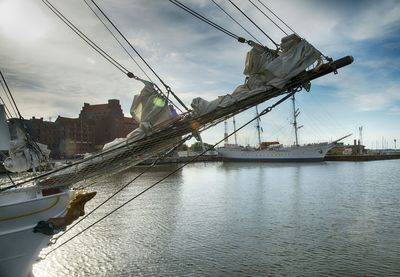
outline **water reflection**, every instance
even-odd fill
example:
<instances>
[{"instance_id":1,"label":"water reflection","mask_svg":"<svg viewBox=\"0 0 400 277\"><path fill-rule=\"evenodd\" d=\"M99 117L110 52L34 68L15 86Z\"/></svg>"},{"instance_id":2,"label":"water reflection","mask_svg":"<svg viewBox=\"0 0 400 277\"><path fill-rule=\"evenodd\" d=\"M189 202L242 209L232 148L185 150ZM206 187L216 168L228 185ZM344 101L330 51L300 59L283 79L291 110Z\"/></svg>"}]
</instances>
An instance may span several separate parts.
<instances>
[{"instance_id":1,"label":"water reflection","mask_svg":"<svg viewBox=\"0 0 400 277\"><path fill-rule=\"evenodd\" d=\"M216 276L315 275L362 275L400 275L400 241L397 233L400 227L400 187L396 184L400 177L399 169L400 161L381 161L365 163L264 164L260 163L199 163L190 165L145 194L68 244L47 259L35 265L35 276L172 276L197 275ZM88 219L85 226L135 195L177 167L163 166L152 170L103 209L92 219ZM106 180L96 186L99 193L96 199L98 203L139 173L141 169L136 168Z\"/></svg>"}]
</instances>

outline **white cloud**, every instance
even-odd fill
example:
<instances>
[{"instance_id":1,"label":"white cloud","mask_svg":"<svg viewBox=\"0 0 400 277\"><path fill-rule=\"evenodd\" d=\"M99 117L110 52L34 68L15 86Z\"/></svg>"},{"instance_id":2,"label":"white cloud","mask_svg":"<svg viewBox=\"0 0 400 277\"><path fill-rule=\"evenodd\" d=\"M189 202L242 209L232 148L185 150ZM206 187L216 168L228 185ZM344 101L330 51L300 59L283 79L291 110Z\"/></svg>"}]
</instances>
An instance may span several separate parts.
<instances>
[{"instance_id":1,"label":"white cloud","mask_svg":"<svg viewBox=\"0 0 400 277\"><path fill-rule=\"evenodd\" d=\"M20 0L3 0L0 3L0 32L10 39L9 43L19 43L30 44L42 38L51 29L49 26L49 21L41 10L36 5L31 2L27 2Z\"/></svg>"},{"instance_id":2,"label":"white cloud","mask_svg":"<svg viewBox=\"0 0 400 277\"><path fill-rule=\"evenodd\" d=\"M390 108L390 112L393 114L398 115L400 115L400 106L394 106Z\"/></svg>"},{"instance_id":3,"label":"white cloud","mask_svg":"<svg viewBox=\"0 0 400 277\"><path fill-rule=\"evenodd\" d=\"M125 77L85 44L53 15L39 0L0 0L0 57L2 70L10 80L10 84L27 117L32 115L55 118L58 114L66 116L75 116L84 102L101 103L110 98L120 98L125 112L129 108L132 97L143 85ZM200 96L209 100L231 91L243 81L243 64L248 46L240 44L164 0L154 1L106 0L99 4L164 81L189 105L192 98ZM336 57L346 54L356 55L355 64L340 70L338 76L331 75L319 79L315 83L333 88L344 104L358 111L397 111L400 100L398 96L399 82L389 75L388 70L398 70L398 59L377 57L361 48L360 43L369 40L377 40L388 35L399 22L400 14L400 4L395 1L385 1L348 11L329 2L331 9L327 9L321 1L269 1L269 5L301 35L326 54ZM60 1L50 1L116 59L140 77L145 76L117 44L81 0ZM235 33L248 37L244 32L209 1L191 0L184 3ZM254 10L247 1L235 1L278 42L282 34L264 16ZM268 40L249 23L226 1L217 1L264 42ZM25 17L24 29L15 19ZM4 16L7 5L12 7L10 16ZM143 63L132 50L131 52L144 69ZM392 42L393 49L398 49L398 42ZM22 5L30 8L27 16ZM356 58L363 50L366 57ZM35 99L46 99L47 103Z\"/></svg>"}]
</instances>

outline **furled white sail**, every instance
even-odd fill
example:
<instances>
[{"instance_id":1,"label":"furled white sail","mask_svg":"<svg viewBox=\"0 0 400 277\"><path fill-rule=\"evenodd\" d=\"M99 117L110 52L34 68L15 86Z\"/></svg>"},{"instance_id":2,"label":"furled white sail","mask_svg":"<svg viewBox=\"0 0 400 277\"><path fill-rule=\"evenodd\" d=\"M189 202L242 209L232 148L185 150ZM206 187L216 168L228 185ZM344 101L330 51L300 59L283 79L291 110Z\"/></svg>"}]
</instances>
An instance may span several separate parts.
<instances>
[{"instance_id":1,"label":"furled white sail","mask_svg":"<svg viewBox=\"0 0 400 277\"><path fill-rule=\"evenodd\" d=\"M38 167L45 161L49 159L50 151L46 145L39 143L33 143L34 145L29 144L27 139L24 133L17 127L17 139L10 141L9 157L4 160L4 166L8 171L13 172L24 172Z\"/></svg>"},{"instance_id":2,"label":"furled white sail","mask_svg":"<svg viewBox=\"0 0 400 277\"><path fill-rule=\"evenodd\" d=\"M219 107L224 107L232 104L244 98L257 94L261 91L265 91L271 88L283 88L288 81L306 69L321 57L321 53L305 40L294 34L282 38L281 43L281 50L273 50L253 42L251 43L252 48L247 54L244 72L247 78L246 84L238 86L232 94L221 96L212 101L205 100L199 97L194 99L191 105L196 115L200 116L210 112Z\"/></svg>"},{"instance_id":3,"label":"furled white sail","mask_svg":"<svg viewBox=\"0 0 400 277\"><path fill-rule=\"evenodd\" d=\"M177 137L168 138L164 139L160 138L148 143L143 143L144 139L158 131L178 118L178 116L172 107L168 104L167 99L158 93L154 88L153 84L143 80L145 86L139 94L134 96L131 111L132 117L139 123L139 127L134 130L124 138L118 138L104 145L103 149L99 152L87 155L81 160L71 165L62 166L61 168L55 169L54 173L48 175L47 179L39 184L43 186L63 186L76 183L82 180L105 174L113 174L130 167L159 153L164 152L171 148L177 141Z\"/></svg>"},{"instance_id":4,"label":"furled white sail","mask_svg":"<svg viewBox=\"0 0 400 277\"><path fill-rule=\"evenodd\" d=\"M131 142L145 137L154 131L159 124L173 119L177 117L177 115L173 107L168 104L166 99L160 96L160 94L154 89L154 85L150 82L142 80L145 86L138 95L135 95L131 107L130 112L132 116L139 124L138 128L129 133L126 138L118 138L111 142L104 145L103 149L107 149L113 146L119 145L127 141Z\"/></svg>"}]
</instances>

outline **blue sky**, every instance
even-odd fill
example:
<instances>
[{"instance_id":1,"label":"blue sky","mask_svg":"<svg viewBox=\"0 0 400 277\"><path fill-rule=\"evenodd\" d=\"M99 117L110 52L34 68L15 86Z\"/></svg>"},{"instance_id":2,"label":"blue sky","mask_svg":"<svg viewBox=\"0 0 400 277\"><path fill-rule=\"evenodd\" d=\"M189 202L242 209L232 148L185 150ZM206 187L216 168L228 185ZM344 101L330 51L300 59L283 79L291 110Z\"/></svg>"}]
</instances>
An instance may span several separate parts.
<instances>
[{"instance_id":1,"label":"blue sky","mask_svg":"<svg viewBox=\"0 0 400 277\"><path fill-rule=\"evenodd\" d=\"M353 55L356 62L334 74L313 81L311 93L302 92L297 95L297 104L301 110L299 120L304 126L299 134L302 143L332 140L353 132L345 142L350 143L359 136L359 127L363 125L363 142L368 148L394 147L394 139L400 140L400 2L395 0L371 1L339 1L303 0L271 1L261 0L282 17L294 30L325 54L336 59L346 55ZM92 50L54 16L40 0L0 0L0 67L7 79L25 118L33 116L55 119L58 115L76 117L85 101L92 104L104 103L111 98L120 99L124 111L127 115L133 97L141 88L141 84L128 79ZM97 0L99 4L164 81L189 105L192 98L199 96L209 100L233 91L244 79L242 72L246 52L250 50L247 45L238 43L231 38L201 22L165 0ZM84 32L136 74L145 77L142 73L117 44L81 0L60 1L50 1ZM290 103L287 102L262 119L263 140L278 140L289 145L293 140L293 132L290 127ZM249 37L245 32L217 8L210 0L181 0L187 5L238 35ZM275 27L246 0L236 0L235 2L277 42L284 35ZM227 1L215 0L261 41L272 47L265 37L230 5ZM255 128L251 126L239 134L239 143L253 145L256 141ZM223 137L222 124L204 133L203 140L212 143ZM255 110L249 110L236 118L238 126L253 117ZM273 102L261 104L261 108Z\"/></svg>"}]
</instances>

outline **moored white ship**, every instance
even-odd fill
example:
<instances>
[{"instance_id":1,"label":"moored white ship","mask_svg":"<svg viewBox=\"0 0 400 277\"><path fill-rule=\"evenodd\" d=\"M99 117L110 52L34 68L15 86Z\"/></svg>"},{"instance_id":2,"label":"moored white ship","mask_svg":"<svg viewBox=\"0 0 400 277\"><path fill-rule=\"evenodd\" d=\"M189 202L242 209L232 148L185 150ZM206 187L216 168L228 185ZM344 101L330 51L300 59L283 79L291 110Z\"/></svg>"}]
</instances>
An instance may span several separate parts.
<instances>
[{"instance_id":1,"label":"moored white ship","mask_svg":"<svg viewBox=\"0 0 400 277\"><path fill-rule=\"evenodd\" d=\"M298 145L298 136L297 131L304 126L298 126L297 119L300 112L295 106L295 98L293 94L292 100L293 106L293 126L295 134L295 144L291 146L284 146L278 142L261 142L259 120L257 120L257 127L259 143L259 148L249 147L251 146L244 147L237 144L237 140L235 138L235 144L229 144L227 143L222 147L216 149L221 156L226 160L249 161L281 162L316 162L323 161L328 151L333 148L336 142L348 136L346 136L340 139L330 143L326 142L303 145Z\"/></svg>"},{"instance_id":2,"label":"moored white ship","mask_svg":"<svg viewBox=\"0 0 400 277\"><path fill-rule=\"evenodd\" d=\"M323 161L326 154L334 145L331 143L319 143L317 144L312 144L301 146L297 146L283 147L281 144L277 147L272 147L265 149L257 149L250 147L246 147L235 145L226 145L223 147L216 149L224 159L231 160L256 161L264 161L287 162L301 162L308 161L312 162Z\"/></svg>"}]
</instances>

